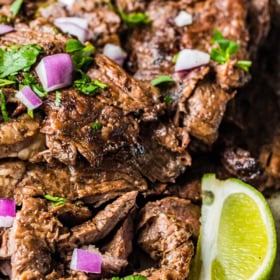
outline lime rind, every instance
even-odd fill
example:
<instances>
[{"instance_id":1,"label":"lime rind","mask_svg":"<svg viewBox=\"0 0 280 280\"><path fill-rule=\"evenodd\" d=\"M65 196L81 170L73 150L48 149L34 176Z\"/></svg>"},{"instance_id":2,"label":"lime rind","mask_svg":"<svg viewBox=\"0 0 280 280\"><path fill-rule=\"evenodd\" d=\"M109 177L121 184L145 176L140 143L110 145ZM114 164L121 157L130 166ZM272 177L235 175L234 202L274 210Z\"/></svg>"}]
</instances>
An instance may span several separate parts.
<instances>
[{"instance_id":1,"label":"lime rind","mask_svg":"<svg viewBox=\"0 0 280 280\"><path fill-rule=\"evenodd\" d=\"M208 203L203 203L202 210L202 221L201 233L198 250L193 265L195 273L191 273L190 279L211 280L211 273L212 263L215 259L217 255L217 242L219 227L223 204L227 197L235 193L241 193L245 194L256 202L267 231L268 237L268 250L263 262L253 275L250 280L262 280L269 279L269 276L273 267L277 249L276 232L274 220L267 202L261 193L251 186L237 179L232 178L224 181L217 180L215 174L204 174L202 181L202 187L203 201ZM201 266L200 273L196 272L199 270L198 266Z\"/></svg>"}]
</instances>

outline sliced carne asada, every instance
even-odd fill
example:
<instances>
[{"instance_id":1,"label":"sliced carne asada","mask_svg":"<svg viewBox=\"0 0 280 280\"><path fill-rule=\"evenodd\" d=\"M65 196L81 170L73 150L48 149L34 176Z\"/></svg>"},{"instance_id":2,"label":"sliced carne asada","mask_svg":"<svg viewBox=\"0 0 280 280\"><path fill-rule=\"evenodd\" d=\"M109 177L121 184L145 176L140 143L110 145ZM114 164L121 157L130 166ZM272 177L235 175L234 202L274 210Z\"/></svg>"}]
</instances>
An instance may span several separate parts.
<instances>
[{"instance_id":1,"label":"sliced carne asada","mask_svg":"<svg viewBox=\"0 0 280 280\"><path fill-rule=\"evenodd\" d=\"M110 204L98 213L96 215L91 221L88 221L78 226L71 228L71 235L69 239L70 244L76 243L74 244L84 245L96 242L102 239L108 235L116 225L126 217L130 211L135 205L136 197L138 193L137 191L133 191L125 194L117 199L111 204Z\"/></svg>"}]
</instances>

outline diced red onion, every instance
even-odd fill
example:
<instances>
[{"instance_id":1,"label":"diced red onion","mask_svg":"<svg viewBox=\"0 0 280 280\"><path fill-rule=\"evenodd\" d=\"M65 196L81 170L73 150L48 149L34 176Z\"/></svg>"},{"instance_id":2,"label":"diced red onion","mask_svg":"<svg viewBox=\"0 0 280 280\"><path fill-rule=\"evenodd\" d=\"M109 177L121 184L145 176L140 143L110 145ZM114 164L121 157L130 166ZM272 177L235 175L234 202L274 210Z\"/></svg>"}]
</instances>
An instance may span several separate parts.
<instances>
[{"instance_id":1,"label":"diced red onion","mask_svg":"<svg viewBox=\"0 0 280 280\"><path fill-rule=\"evenodd\" d=\"M122 48L116 45L108 43L108 44L105 45L103 50L103 54L111 59L120 65L122 65L127 56L127 53L122 50Z\"/></svg>"},{"instance_id":2,"label":"diced red onion","mask_svg":"<svg viewBox=\"0 0 280 280\"><path fill-rule=\"evenodd\" d=\"M59 0L58 2L64 5L69 9L71 9L72 8L74 3L75 3L75 0Z\"/></svg>"},{"instance_id":3,"label":"diced red onion","mask_svg":"<svg viewBox=\"0 0 280 280\"><path fill-rule=\"evenodd\" d=\"M208 64L210 60L210 58L209 54L206 53L198 50L186 49L183 50L179 52L179 53L175 67L175 70L176 72L190 69L206 64Z\"/></svg>"},{"instance_id":4,"label":"diced red onion","mask_svg":"<svg viewBox=\"0 0 280 280\"><path fill-rule=\"evenodd\" d=\"M14 29L12 26L11 26L4 24L0 24L0 35L8 33L15 30Z\"/></svg>"},{"instance_id":5,"label":"diced red onion","mask_svg":"<svg viewBox=\"0 0 280 280\"><path fill-rule=\"evenodd\" d=\"M176 16L175 21L176 25L180 27L181 27L192 24L192 15L188 13L185 11L180 11L180 13Z\"/></svg>"},{"instance_id":6,"label":"diced red onion","mask_svg":"<svg viewBox=\"0 0 280 280\"><path fill-rule=\"evenodd\" d=\"M42 101L32 90L29 86L25 86L15 95L28 109L32 110L38 108L41 104L42 106Z\"/></svg>"},{"instance_id":7,"label":"diced red onion","mask_svg":"<svg viewBox=\"0 0 280 280\"><path fill-rule=\"evenodd\" d=\"M78 249L74 249L71 262L70 267L73 270L81 271L89 273L96 273L100 274L101 273L102 259L102 255L97 253L87 251L87 250Z\"/></svg>"},{"instance_id":8,"label":"diced red onion","mask_svg":"<svg viewBox=\"0 0 280 280\"><path fill-rule=\"evenodd\" d=\"M72 60L70 55L66 53L59 53L61 54L56 54L44 57L37 66L35 70L40 80L45 91L49 92L55 90L66 87L72 84L72 80L73 72L74 68Z\"/></svg>"},{"instance_id":9,"label":"diced red onion","mask_svg":"<svg viewBox=\"0 0 280 280\"><path fill-rule=\"evenodd\" d=\"M87 38L88 34L88 22L86 19L77 17L62 17L54 20L54 22L55 26L61 29L63 33L68 33L72 35L77 37L81 42L85 42Z\"/></svg>"},{"instance_id":10,"label":"diced red onion","mask_svg":"<svg viewBox=\"0 0 280 280\"><path fill-rule=\"evenodd\" d=\"M1 198L0 201L0 227L11 227L13 224L16 214L16 205L15 200L11 199L7 199Z\"/></svg>"}]
</instances>

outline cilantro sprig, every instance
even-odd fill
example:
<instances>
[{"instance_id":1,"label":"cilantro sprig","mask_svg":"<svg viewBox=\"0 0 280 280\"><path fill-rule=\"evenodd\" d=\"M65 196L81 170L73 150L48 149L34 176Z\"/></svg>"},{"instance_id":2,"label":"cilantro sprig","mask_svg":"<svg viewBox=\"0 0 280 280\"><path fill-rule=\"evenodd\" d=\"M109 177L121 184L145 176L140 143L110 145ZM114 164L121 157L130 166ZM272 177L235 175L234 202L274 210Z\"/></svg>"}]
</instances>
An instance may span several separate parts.
<instances>
[{"instance_id":1,"label":"cilantro sprig","mask_svg":"<svg viewBox=\"0 0 280 280\"><path fill-rule=\"evenodd\" d=\"M0 87L3 87L14 84L17 82L14 80L4 79L0 79Z\"/></svg>"},{"instance_id":2,"label":"cilantro sprig","mask_svg":"<svg viewBox=\"0 0 280 280\"><path fill-rule=\"evenodd\" d=\"M85 94L88 95L94 96L95 94L99 92L100 89L104 89L108 88L108 86L100 81L99 80L95 80L93 81L85 74L83 74L81 79L75 80L74 83L75 88L80 92Z\"/></svg>"},{"instance_id":3,"label":"cilantro sprig","mask_svg":"<svg viewBox=\"0 0 280 280\"><path fill-rule=\"evenodd\" d=\"M155 79L151 81L151 85L153 86L157 86L162 84L165 83L171 83L175 82L171 76L165 75L159 75L159 76L155 78Z\"/></svg>"},{"instance_id":4,"label":"cilantro sprig","mask_svg":"<svg viewBox=\"0 0 280 280\"><path fill-rule=\"evenodd\" d=\"M35 44L28 44L19 47L17 46L13 46L9 48L1 48L0 51L0 78L4 78L10 75L14 75L18 73L20 71L26 71L30 70L31 66L36 62L38 55L42 53L42 49L39 45Z\"/></svg>"},{"instance_id":5,"label":"cilantro sprig","mask_svg":"<svg viewBox=\"0 0 280 280\"><path fill-rule=\"evenodd\" d=\"M3 89L1 89L1 113L3 118L5 122L8 122L9 120L9 118L6 107L5 96Z\"/></svg>"},{"instance_id":6,"label":"cilantro sprig","mask_svg":"<svg viewBox=\"0 0 280 280\"><path fill-rule=\"evenodd\" d=\"M55 106L58 107L59 107L59 106L61 103L61 98L62 96L60 91L56 91L55 96Z\"/></svg>"},{"instance_id":7,"label":"cilantro sprig","mask_svg":"<svg viewBox=\"0 0 280 280\"><path fill-rule=\"evenodd\" d=\"M61 197L56 196L52 196L47 194L48 195L44 195L44 198L52 202L52 205L56 207L57 206L64 205L65 201L69 199Z\"/></svg>"},{"instance_id":8,"label":"cilantro sprig","mask_svg":"<svg viewBox=\"0 0 280 280\"><path fill-rule=\"evenodd\" d=\"M15 0L12 4L10 8L10 10L14 17L15 16L19 13L19 12L23 3L23 0Z\"/></svg>"},{"instance_id":9,"label":"cilantro sprig","mask_svg":"<svg viewBox=\"0 0 280 280\"><path fill-rule=\"evenodd\" d=\"M98 122L94 122L90 124L91 127L94 132L95 132L99 131L102 127L102 123Z\"/></svg>"},{"instance_id":10,"label":"cilantro sprig","mask_svg":"<svg viewBox=\"0 0 280 280\"><path fill-rule=\"evenodd\" d=\"M23 79L20 85L20 88L26 85L30 86L33 91L41 98L44 98L47 94L47 93L43 88L37 81L34 76L30 73L26 72L23 72L22 75L23 75Z\"/></svg>"},{"instance_id":11,"label":"cilantro sprig","mask_svg":"<svg viewBox=\"0 0 280 280\"><path fill-rule=\"evenodd\" d=\"M122 10L123 9L118 8L118 11L123 21L128 27L133 28L137 26L145 24L149 24L151 21L148 15L149 14L138 12L134 12L127 14Z\"/></svg>"},{"instance_id":12,"label":"cilantro sprig","mask_svg":"<svg viewBox=\"0 0 280 280\"><path fill-rule=\"evenodd\" d=\"M214 29L212 40L211 40L213 44L217 43L218 47L214 48L211 49L210 58L220 64L223 64L230 60L231 55L232 55L238 52L239 48L239 44L231 40L225 39L221 32L217 29ZM244 60L237 62L236 67L237 67L247 72L249 71L249 67L253 64L252 63L251 61Z\"/></svg>"},{"instance_id":13,"label":"cilantro sprig","mask_svg":"<svg viewBox=\"0 0 280 280\"><path fill-rule=\"evenodd\" d=\"M147 280L147 278L143 276L139 275L128 275L130 276L122 277L113 277L112 280Z\"/></svg>"}]
</instances>

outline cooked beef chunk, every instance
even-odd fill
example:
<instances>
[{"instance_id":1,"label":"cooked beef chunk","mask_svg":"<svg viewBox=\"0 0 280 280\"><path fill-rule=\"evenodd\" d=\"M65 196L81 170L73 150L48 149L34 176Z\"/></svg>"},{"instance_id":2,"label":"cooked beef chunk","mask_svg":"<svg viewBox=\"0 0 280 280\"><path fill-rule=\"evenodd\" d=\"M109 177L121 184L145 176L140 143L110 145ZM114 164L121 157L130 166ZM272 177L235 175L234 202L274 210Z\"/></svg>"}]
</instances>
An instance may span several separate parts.
<instances>
[{"instance_id":1,"label":"cooked beef chunk","mask_svg":"<svg viewBox=\"0 0 280 280\"><path fill-rule=\"evenodd\" d=\"M159 135L153 135L155 132L145 128L142 132L140 142L141 146L141 150L134 150L134 154L136 165L141 173L152 182L158 181L163 182L174 182L176 177L185 171L186 167L191 164L191 160L190 156L186 150L182 153L175 153L158 144L156 139ZM165 137L169 137L167 133Z\"/></svg>"},{"instance_id":2,"label":"cooked beef chunk","mask_svg":"<svg viewBox=\"0 0 280 280\"><path fill-rule=\"evenodd\" d=\"M2 231L1 236L0 241L1 239L0 245L1 243L0 252L0 260L10 259L11 256L13 251L12 246L13 239L12 241L11 238L11 229L3 229L3 233Z\"/></svg>"},{"instance_id":3,"label":"cooked beef chunk","mask_svg":"<svg viewBox=\"0 0 280 280\"><path fill-rule=\"evenodd\" d=\"M78 205L68 202L70 201L65 201L65 203L61 205L57 206L50 206L50 210L53 214L57 216L60 221L64 224L70 227L75 225L80 224L90 219L92 215L92 213L88 207L82 205Z\"/></svg>"},{"instance_id":4,"label":"cooked beef chunk","mask_svg":"<svg viewBox=\"0 0 280 280\"><path fill-rule=\"evenodd\" d=\"M5 276L10 277L7 279L11 279L12 277L11 265L9 261L0 261L0 273L4 275Z\"/></svg>"},{"instance_id":5,"label":"cooked beef chunk","mask_svg":"<svg viewBox=\"0 0 280 280\"><path fill-rule=\"evenodd\" d=\"M218 128L221 122L223 115L225 111L227 102L231 99L231 96L225 93L219 86L213 85L210 83L204 83L196 88L192 96L188 99L186 103L186 107L187 113L184 120L184 124L189 130L191 135L208 143L212 143L216 140L217 136Z\"/></svg>"},{"instance_id":6,"label":"cooked beef chunk","mask_svg":"<svg viewBox=\"0 0 280 280\"><path fill-rule=\"evenodd\" d=\"M84 223L78 226L71 228L71 235L69 240L69 245L74 244L84 245L96 242L106 237L114 228L118 223L124 219L135 205L135 200L138 193L137 191L133 191L125 194L117 199L111 204L107 206L101 211L97 213L95 217L91 220ZM67 246L68 244L64 244Z\"/></svg>"},{"instance_id":7,"label":"cooked beef chunk","mask_svg":"<svg viewBox=\"0 0 280 280\"><path fill-rule=\"evenodd\" d=\"M122 109L126 113L138 113L142 110L144 111L151 110L153 106L157 105L160 101L159 100L159 93L157 89L145 83L141 83L129 75L118 65L105 56L98 53L95 58L95 66L89 70L88 74L92 80L98 79L104 82L109 86L109 90L97 96L100 101L105 104L110 104Z\"/></svg>"},{"instance_id":8,"label":"cooked beef chunk","mask_svg":"<svg viewBox=\"0 0 280 280\"><path fill-rule=\"evenodd\" d=\"M11 257L12 273L12 279L44 279L44 275L50 272L52 259L51 254L55 249L55 243L59 233L59 228L60 226L58 222L47 210L46 201L41 199L29 198L25 200L24 199L22 209L17 214L16 219L12 228L10 238L14 241L11 242L13 247L12 250L13 252Z\"/></svg>"},{"instance_id":9,"label":"cooked beef chunk","mask_svg":"<svg viewBox=\"0 0 280 280\"><path fill-rule=\"evenodd\" d=\"M57 34L52 33L42 32L42 29L37 31L24 24L20 23L15 25L15 32L11 32L1 36L0 41L0 45L3 46L17 45L36 44L40 45L44 50L46 54L60 53L65 51L65 45L66 39L63 35Z\"/></svg>"},{"instance_id":10,"label":"cooked beef chunk","mask_svg":"<svg viewBox=\"0 0 280 280\"><path fill-rule=\"evenodd\" d=\"M178 220L190 226L191 232L197 238L199 234L200 224L199 220L200 216L200 206L192 204L189 200L182 199L177 197L167 197L160 200L153 202L148 202L145 206L140 212L140 219L138 223L138 227L140 228L144 225L153 217L157 217L161 212L169 216L174 216Z\"/></svg>"},{"instance_id":11,"label":"cooked beef chunk","mask_svg":"<svg viewBox=\"0 0 280 280\"><path fill-rule=\"evenodd\" d=\"M113 257L122 259L127 260L128 256L131 254L133 247L132 243L134 235L134 221L133 221L135 217L135 209L132 209L130 213L129 213L127 217L114 235L112 239L102 248L102 251L105 252Z\"/></svg>"},{"instance_id":12,"label":"cooked beef chunk","mask_svg":"<svg viewBox=\"0 0 280 280\"><path fill-rule=\"evenodd\" d=\"M43 135L39 133L40 125L40 119L31 119L28 115L23 115L17 119L6 122L0 124L0 158L15 157L24 160L29 160L31 161L35 159L39 152L45 149L45 139Z\"/></svg>"},{"instance_id":13,"label":"cooked beef chunk","mask_svg":"<svg viewBox=\"0 0 280 280\"><path fill-rule=\"evenodd\" d=\"M231 176L237 177L247 182L252 182L261 175L262 171L259 163L256 159L251 156L249 152L240 148L227 148L222 155L222 162L224 167Z\"/></svg>"},{"instance_id":14,"label":"cooked beef chunk","mask_svg":"<svg viewBox=\"0 0 280 280\"><path fill-rule=\"evenodd\" d=\"M148 269L142 272L141 275L145 276L149 279L159 280L176 279L183 279L188 277L190 261L194 252L193 243L189 240L192 230L189 226L173 217L163 213L159 213L157 216L153 216L149 219L146 222L140 229L138 237L138 243L143 250L154 260L160 261L160 269Z\"/></svg>"},{"instance_id":15,"label":"cooked beef chunk","mask_svg":"<svg viewBox=\"0 0 280 280\"><path fill-rule=\"evenodd\" d=\"M24 162L20 161L8 161L4 162L0 162L0 197L5 198L12 198L14 197L14 193L17 183L23 178L26 168L26 166Z\"/></svg>"},{"instance_id":16,"label":"cooked beef chunk","mask_svg":"<svg viewBox=\"0 0 280 280\"><path fill-rule=\"evenodd\" d=\"M99 102L97 97L92 97L82 94L77 93L74 89L67 89L62 91L62 95L61 102L59 107L55 105L55 94L48 95L45 105L45 110L47 114L45 121L41 129L42 132L53 137L47 139L51 154L67 164L74 164L76 160L76 149L93 165L98 164L104 155L110 151L116 151L122 147L135 144L138 131L138 125L132 116L125 116L123 112L118 108L103 104ZM103 126L98 130L94 130L90 125L97 122Z\"/></svg>"}]
</instances>

